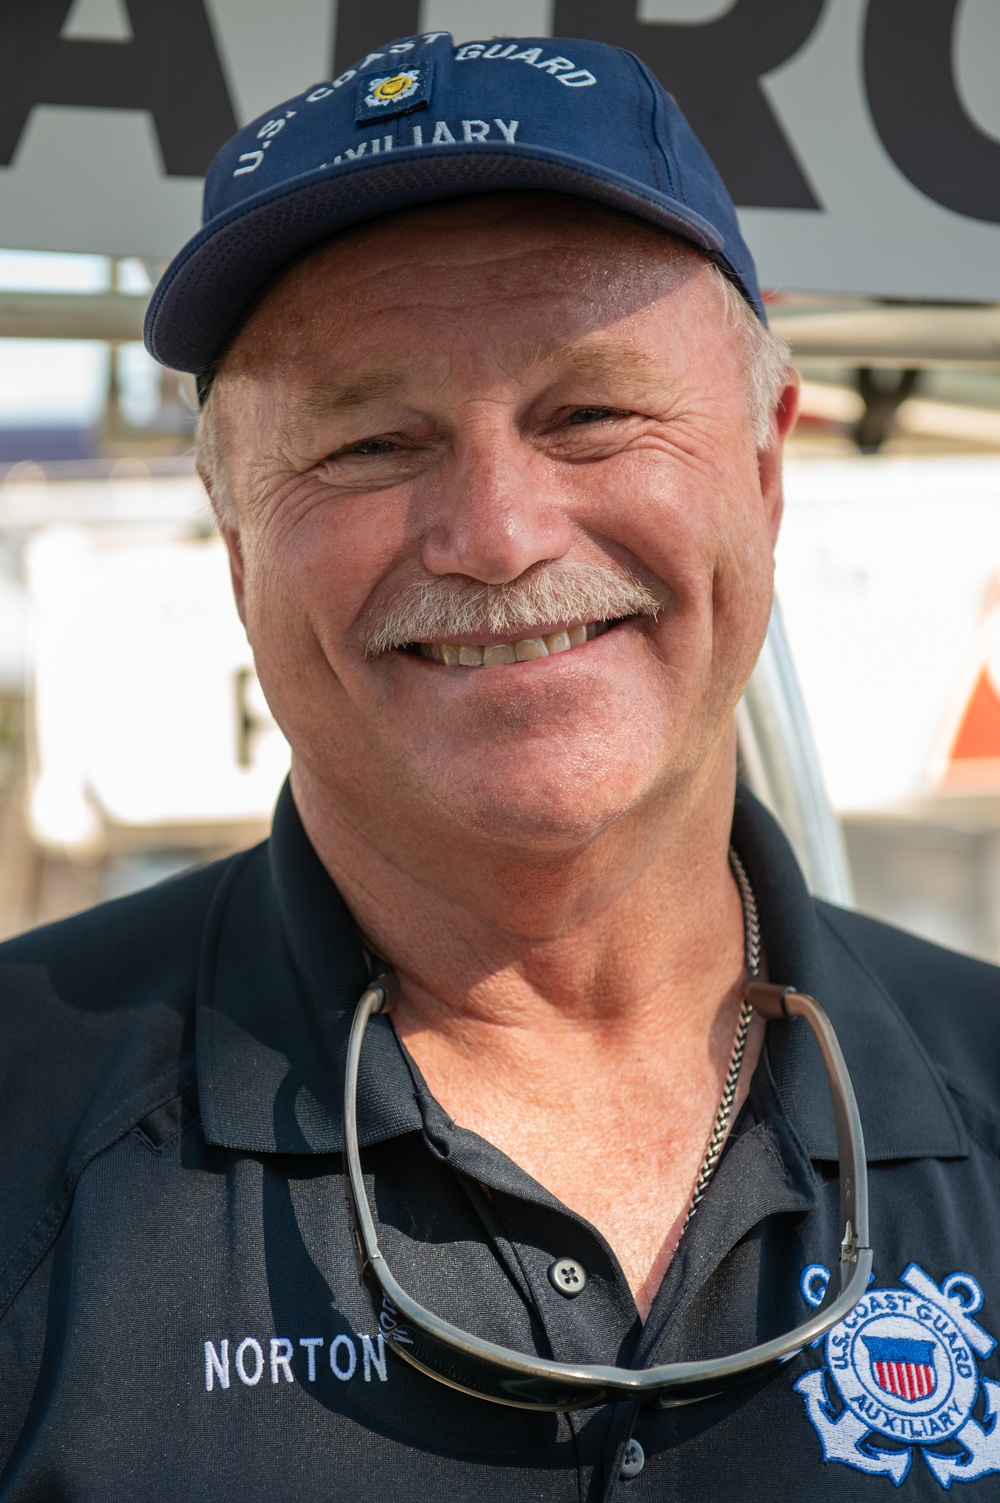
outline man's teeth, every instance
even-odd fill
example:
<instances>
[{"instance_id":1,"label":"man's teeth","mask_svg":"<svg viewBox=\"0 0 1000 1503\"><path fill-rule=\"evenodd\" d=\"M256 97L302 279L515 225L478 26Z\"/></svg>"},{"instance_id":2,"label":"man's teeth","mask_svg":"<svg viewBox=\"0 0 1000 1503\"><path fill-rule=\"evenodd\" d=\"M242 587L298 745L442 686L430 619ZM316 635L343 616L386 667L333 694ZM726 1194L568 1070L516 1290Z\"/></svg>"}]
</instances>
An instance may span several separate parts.
<instances>
[{"instance_id":1,"label":"man's teeth","mask_svg":"<svg viewBox=\"0 0 1000 1503\"><path fill-rule=\"evenodd\" d=\"M612 622L602 621L580 624L542 636L538 636L485 644L419 644L421 655L448 666L478 667L483 666L491 667L534 660L563 652L582 645L608 630Z\"/></svg>"}]
</instances>

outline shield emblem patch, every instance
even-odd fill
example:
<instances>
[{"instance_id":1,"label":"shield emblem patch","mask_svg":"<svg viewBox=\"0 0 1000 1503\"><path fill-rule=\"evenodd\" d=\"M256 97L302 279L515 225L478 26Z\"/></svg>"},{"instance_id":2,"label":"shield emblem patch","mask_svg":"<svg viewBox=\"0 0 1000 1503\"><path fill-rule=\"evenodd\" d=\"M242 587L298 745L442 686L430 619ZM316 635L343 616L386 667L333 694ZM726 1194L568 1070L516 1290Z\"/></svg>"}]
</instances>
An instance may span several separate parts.
<instances>
[{"instance_id":1,"label":"shield emblem patch","mask_svg":"<svg viewBox=\"0 0 1000 1503\"><path fill-rule=\"evenodd\" d=\"M872 1372L879 1386L886 1392L905 1401L916 1402L932 1395L937 1385L937 1377L933 1358L934 1342L879 1336L862 1337L870 1356Z\"/></svg>"}]
</instances>

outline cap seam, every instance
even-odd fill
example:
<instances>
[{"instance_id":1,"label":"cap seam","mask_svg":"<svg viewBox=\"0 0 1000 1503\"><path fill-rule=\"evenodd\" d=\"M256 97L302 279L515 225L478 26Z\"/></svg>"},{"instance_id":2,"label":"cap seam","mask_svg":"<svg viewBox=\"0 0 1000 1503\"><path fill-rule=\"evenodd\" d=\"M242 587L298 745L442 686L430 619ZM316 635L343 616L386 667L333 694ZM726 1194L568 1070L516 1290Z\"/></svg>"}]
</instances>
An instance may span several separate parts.
<instances>
[{"instance_id":1,"label":"cap seam","mask_svg":"<svg viewBox=\"0 0 1000 1503\"><path fill-rule=\"evenodd\" d=\"M646 65L633 52L629 51L625 54L651 98L651 120L654 139L660 150L655 154L646 142L646 149L652 163L654 172L659 180L661 172L665 173L668 186L666 191L684 201L680 164L676 163L676 177L671 161L671 144L660 96L663 90Z\"/></svg>"}]
</instances>

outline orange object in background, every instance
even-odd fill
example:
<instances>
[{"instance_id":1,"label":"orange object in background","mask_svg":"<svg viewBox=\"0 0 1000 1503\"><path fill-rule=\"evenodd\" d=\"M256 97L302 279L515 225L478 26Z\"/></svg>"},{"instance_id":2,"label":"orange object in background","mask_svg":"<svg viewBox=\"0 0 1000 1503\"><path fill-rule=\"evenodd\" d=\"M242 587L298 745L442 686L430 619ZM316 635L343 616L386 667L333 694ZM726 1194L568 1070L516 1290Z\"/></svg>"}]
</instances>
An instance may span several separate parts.
<instances>
[{"instance_id":1,"label":"orange object in background","mask_svg":"<svg viewBox=\"0 0 1000 1503\"><path fill-rule=\"evenodd\" d=\"M957 727L951 740L939 786L944 790L987 792L1000 792L1000 576L991 586L977 643L978 664L974 666L972 688L959 712Z\"/></svg>"}]
</instances>

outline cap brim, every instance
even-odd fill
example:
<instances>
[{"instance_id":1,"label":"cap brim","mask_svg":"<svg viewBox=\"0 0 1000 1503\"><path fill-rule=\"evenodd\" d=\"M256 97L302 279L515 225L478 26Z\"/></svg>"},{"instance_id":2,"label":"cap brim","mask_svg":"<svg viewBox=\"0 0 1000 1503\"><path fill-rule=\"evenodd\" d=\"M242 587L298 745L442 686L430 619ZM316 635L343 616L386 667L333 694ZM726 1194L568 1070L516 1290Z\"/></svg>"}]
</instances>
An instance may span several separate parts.
<instances>
[{"instance_id":1,"label":"cap brim","mask_svg":"<svg viewBox=\"0 0 1000 1503\"><path fill-rule=\"evenodd\" d=\"M376 217L422 203L492 191L554 191L588 199L628 213L686 239L710 254L723 250L723 240L710 224L678 201L625 177L568 155L536 148L484 143L475 147L445 146L417 151L407 148L315 170L247 200L204 227L176 256L153 294L145 320L145 344L152 355L166 367L201 375L217 360L259 297L286 265L339 232Z\"/></svg>"}]
</instances>

